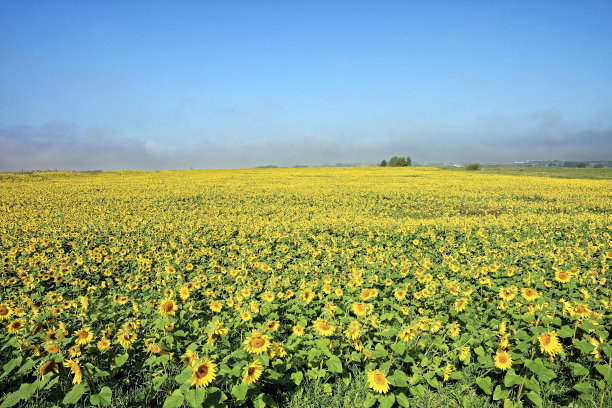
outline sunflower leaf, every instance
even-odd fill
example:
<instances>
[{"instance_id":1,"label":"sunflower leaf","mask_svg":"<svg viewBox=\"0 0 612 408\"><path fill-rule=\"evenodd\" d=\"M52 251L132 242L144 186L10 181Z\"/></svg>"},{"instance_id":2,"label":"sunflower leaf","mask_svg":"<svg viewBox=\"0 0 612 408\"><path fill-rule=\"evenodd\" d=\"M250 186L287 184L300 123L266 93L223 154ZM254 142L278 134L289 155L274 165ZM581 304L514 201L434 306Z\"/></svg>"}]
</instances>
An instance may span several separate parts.
<instances>
[{"instance_id":1,"label":"sunflower leaf","mask_svg":"<svg viewBox=\"0 0 612 408\"><path fill-rule=\"evenodd\" d=\"M338 356L334 355L332 355L326 362L326 366L327 366L329 370L335 373L341 373L343 372L342 363Z\"/></svg>"},{"instance_id":2,"label":"sunflower leaf","mask_svg":"<svg viewBox=\"0 0 612 408\"><path fill-rule=\"evenodd\" d=\"M64 404L76 404L80 399L81 398L85 391L85 385L82 383L81 383L74 385L74 386L71 390L71 391L66 394L62 402Z\"/></svg>"},{"instance_id":3,"label":"sunflower leaf","mask_svg":"<svg viewBox=\"0 0 612 408\"><path fill-rule=\"evenodd\" d=\"M183 403L184 401L184 397L182 392L180 389L176 389L178 390L173 391L171 395L166 398L164 402L163 408L176 408L180 407Z\"/></svg>"},{"instance_id":4,"label":"sunflower leaf","mask_svg":"<svg viewBox=\"0 0 612 408\"><path fill-rule=\"evenodd\" d=\"M488 377L481 378L477 378L476 380L476 384L488 395L492 394L491 387L492 381L490 377L486 376Z\"/></svg>"}]
</instances>

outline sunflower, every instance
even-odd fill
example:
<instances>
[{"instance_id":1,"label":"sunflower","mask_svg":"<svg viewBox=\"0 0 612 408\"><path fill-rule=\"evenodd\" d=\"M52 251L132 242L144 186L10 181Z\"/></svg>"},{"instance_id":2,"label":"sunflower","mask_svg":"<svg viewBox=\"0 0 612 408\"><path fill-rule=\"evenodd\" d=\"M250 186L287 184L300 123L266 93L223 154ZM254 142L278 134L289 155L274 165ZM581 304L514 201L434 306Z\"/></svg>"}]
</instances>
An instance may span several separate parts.
<instances>
[{"instance_id":1,"label":"sunflower","mask_svg":"<svg viewBox=\"0 0 612 408\"><path fill-rule=\"evenodd\" d=\"M210 307L210 309L214 312L218 313L221 311L223 304L218 301L214 300L216 301L211 302Z\"/></svg>"},{"instance_id":2,"label":"sunflower","mask_svg":"<svg viewBox=\"0 0 612 408\"><path fill-rule=\"evenodd\" d=\"M77 338L74 342L78 345L83 345L87 344L91 341L93 337L93 333L89 327L84 327L73 334L77 336Z\"/></svg>"},{"instance_id":3,"label":"sunflower","mask_svg":"<svg viewBox=\"0 0 612 408\"><path fill-rule=\"evenodd\" d=\"M163 349L161 346L154 344L149 344L148 347L149 351L153 354L158 354L162 353Z\"/></svg>"},{"instance_id":4,"label":"sunflower","mask_svg":"<svg viewBox=\"0 0 612 408\"><path fill-rule=\"evenodd\" d=\"M191 385L195 384L197 388L204 386L205 388L209 384L215 379L216 375L216 364L209 359L208 359L196 366L192 367L193 372Z\"/></svg>"},{"instance_id":5,"label":"sunflower","mask_svg":"<svg viewBox=\"0 0 612 408\"><path fill-rule=\"evenodd\" d=\"M251 315L249 311L245 310L244 310L240 312L240 316L242 321L248 321L251 319Z\"/></svg>"},{"instance_id":6,"label":"sunflower","mask_svg":"<svg viewBox=\"0 0 612 408\"><path fill-rule=\"evenodd\" d=\"M199 358L197 354L191 350L187 350L183 356L181 357L185 366L193 366L195 363Z\"/></svg>"},{"instance_id":7,"label":"sunflower","mask_svg":"<svg viewBox=\"0 0 612 408\"><path fill-rule=\"evenodd\" d=\"M268 336L264 334L260 334L259 330L253 330L251 336L245 340L244 345L245 343L245 350L250 353L255 354L260 354L266 351L270 346L270 340Z\"/></svg>"},{"instance_id":8,"label":"sunflower","mask_svg":"<svg viewBox=\"0 0 612 408\"><path fill-rule=\"evenodd\" d=\"M567 283L572 279L572 275L570 271L556 271L555 274L555 280L558 282L563 283Z\"/></svg>"},{"instance_id":9,"label":"sunflower","mask_svg":"<svg viewBox=\"0 0 612 408\"><path fill-rule=\"evenodd\" d=\"M384 374L377 369L373 371L368 371L367 376L368 376L369 386L371 388L375 391L379 393L387 393L389 390L389 382Z\"/></svg>"},{"instance_id":10,"label":"sunflower","mask_svg":"<svg viewBox=\"0 0 612 408\"><path fill-rule=\"evenodd\" d=\"M465 346L460 348L459 360L463 361L464 360L469 357L470 353L470 348L469 346Z\"/></svg>"},{"instance_id":11,"label":"sunflower","mask_svg":"<svg viewBox=\"0 0 612 408\"><path fill-rule=\"evenodd\" d=\"M51 360L43 364L39 369L39 371L43 378L43 381L45 375L50 373L54 370L57 374L58 372L58 367L55 361Z\"/></svg>"},{"instance_id":12,"label":"sunflower","mask_svg":"<svg viewBox=\"0 0 612 408\"><path fill-rule=\"evenodd\" d=\"M314 328L317 333L322 336L328 336L334 333L335 328L334 326L330 326L324 319L318 318L314 323Z\"/></svg>"},{"instance_id":13,"label":"sunflower","mask_svg":"<svg viewBox=\"0 0 612 408\"><path fill-rule=\"evenodd\" d=\"M60 352L60 349L58 345L56 344L50 344L45 347L45 349L46 351L51 354L56 354Z\"/></svg>"},{"instance_id":14,"label":"sunflower","mask_svg":"<svg viewBox=\"0 0 612 408\"><path fill-rule=\"evenodd\" d=\"M177 310L177 306L171 298L167 298L161 303L159 308L160 312L163 317L167 317L171 315L175 315L175 311Z\"/></svg>"},{"instance_id":15,"label":"sunflower","mask_svg":"<svg viewBox=\"0 0 612 408\"><path fill-rule=\"evenodd\" d=\"M536 290L529 288L523 288L521 292L522 295L524 299L528 301L532 301L538 298L539 296Z\"/></svg>"},{"instance_id":16,"label":"sunflower","mask_svg":"<svg viewBox=\"0 0 612 408\"><path fill-rule=\"evenodd\" d=\"M184 301L189 297L190 293L188 288L186 287L188 286L184 286L179 290L179 294L180 298Z\"/></svg>"},{"instance_id":17,"label":"sunflower","mask_svg":"<svg viewBox=\"0 0 612 408\"><path fill-rule=\"evenodd\" d=\"M402 341L407 341L411 339L414 338L417 333L417 327L415 326L411 326L407 328L402 330L398 335Z\"/></svg>"},{"instance_id":18,"label":"sunflower","mask_svg":"<svg viewBox=\"0 0 612 408\"><path fill-rule=\"evenodd\" d=\"M588 307L588 306L582 303L576 303L572 310L573 314L575 314L581 317L581 318L585 318L588 317L591 312Z\"/></svg>"},{"instance_id":19,"label":"sunflower","mask_svg":"<svg viewBox=\"0 0 612 408\"><path fill-rule=\"evenodd\" d=\"M18 333L19 332L24 328L25 324L24 320L20 319L15 319L17 320L14 320L6 326L7 329L9 333L14 334Z\"/></svg>"},{"instance_id":20,"label":"sunflower","mask_svg":"<svg viewBox=\"0 0 612 408\"><path fill-rule=\"evenodd\" d=\"M129 333L122 330L120 330L117 334L118 341L122 347L127 348L136 340L137 335L134 333Z\"/></svg>"},{"instance_id":21,"label":"sunflower","mask_svg":"<svg viewBox=\"0 0 612 408\"><path fill-rule=\"evenodd\" d=\"M4 304L0 304L0 320L4 320L9 318L11 316L12 312L12 310L8 305Z\"/></svg>"},{"instance_id":22,"label":"sunflower","mask_svg":"<svg viewBox=\"0 0 612 408\"><path fill-rule=\"evenodd\" d=\"M111 342L105 337L104 337L97 343L97 347L100 351L104 351L109 349L111 345Z\"/></svg>"},{"instance_id":23,"label":"sunflower","mask_svg":"<svg viewBox=\"0 0 612 408\"><path fill-rule=\"evenodd\" d=\"M562 346L559 342L555 331L545 333L538 337L541 352L549 354L551 359L558 353L562 352Z\"/></svg>"},{"instance_id":24,"label":"sunflower","mask_svg":"<svg viewBox=\"0 0 612 408\"><path fill-rule=\"evenodd\" d=\"M299 325L295 325L294 327L293 325L293 332L296 336L300 337L304 335L304 327L303 327Z\"/></svg>"},{"instance_id":25,"label":"sunflower","mask_svg":"<svg viewBox=\"0 0 612 408\"><path fill-rule=\"evenodd\" d=\"M250 385L258 380L262 373L262 366L259 360L255 360L245 368L244 375L242 381L247 384Z\"/></svg>"},{"instance_id":26,"label":"sunflower","mask_svg":"<svg viewBox=\"0 0 612 408\"><path fill-rule=\"evenodd\" d=\"M348 339L355 340L359 337L360 333L360 325L358 321L352 321L349 325L348 329L344 331L344 333Z\"/></svg>"},{"instance_id":27,"label":"sunflower","mask_svg":"<svg viewBox=\"0 0 612 408\"><path fill-rule=\"evenodd\" d=\"M461 298L457 300L454 305L454 310L458 312L462 312L466 307L467 305L467 301L465 298Z\"/></svg>"},{"instance_id":28,"label":"sunflower","mask_svg":"<svg viewBox=\"0 0 612 408\"><path fill-rule=\"evenodd\" d=\"M264 326L264 329L267 330L277 331L279 327L279 321L269 321L271 322L267 322Z\"/></svg>"},{"instance_id":29,"label":"sunflower","mask_svg":"<svg viewBox=\"0 0 612 408\"><path fill-rule=\"evenodd\" d=\"M506 370L511 367L513 362L511 356L505 351L501 352L496 353L495 361L495 366L500 369L505 371Z\"/></svg>"},{"instance_id":30,"label":"sunflower","mask_svg":"<svg viewBox=\"0 0 612 408\"><path fill-rule=\"evenodd\" d=\"M82 374L81 369L78 363L78 361L72 360L69 359L64 362L64 366L70 368L72 373L74 374L73 384L77 384L82 382Z\"/></svg>"},{"instance_id":31,"label":"sunflower","mask_svg":"<svg viewBox=\"0 0 612 408\"><path fill-rule=\"evenodd\" d=\"M452 366L451 364L447 364L444 370L444 374L443 372L444 377L444 381L448 381L450 375L452 371Z\"/></svg>"},{"instance_id":32,"label":"sunflower","mask_svg":"<svg viewBox=\"0 0 612 408\"><path fill-rule=\"evenodd\" d=\"M452 338L457 337L460 333L460 327L458 323L455 323L451 329L450 330L450 334Z\"/></svg>"}]
</instances>

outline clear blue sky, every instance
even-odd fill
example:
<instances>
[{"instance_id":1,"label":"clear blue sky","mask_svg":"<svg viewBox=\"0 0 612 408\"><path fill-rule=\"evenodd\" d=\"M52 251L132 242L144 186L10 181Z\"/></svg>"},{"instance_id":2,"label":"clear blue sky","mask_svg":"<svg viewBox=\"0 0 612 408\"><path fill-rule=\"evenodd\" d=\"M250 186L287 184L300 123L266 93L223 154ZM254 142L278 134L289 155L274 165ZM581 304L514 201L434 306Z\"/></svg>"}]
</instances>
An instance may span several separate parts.
<instances>
[{"instance_id":1,"label":"clear blue sky","mask_svg":"<svg viewBox=\"0 0 612 408\"><path fill-rule=\"evenodd\" d=\"M468 1L464 2L358 1L267 2L21 1L0 0L0 170L28 168L84 169L245 167L269 164L285 165L345 162L374 163L393 155L411 155L415 162L536 160L541 159L612 159L612 1Z\"/></svg>"}]
</instances>

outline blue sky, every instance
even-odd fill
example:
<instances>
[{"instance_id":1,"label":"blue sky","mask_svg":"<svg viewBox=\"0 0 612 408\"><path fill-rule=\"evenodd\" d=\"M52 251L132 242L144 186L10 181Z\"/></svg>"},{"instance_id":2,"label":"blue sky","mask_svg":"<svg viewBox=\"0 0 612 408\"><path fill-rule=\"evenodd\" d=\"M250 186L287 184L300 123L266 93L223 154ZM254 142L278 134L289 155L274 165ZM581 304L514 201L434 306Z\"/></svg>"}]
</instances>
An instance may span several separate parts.
<instances>
[{"instance_id":1,"label":"blue sky","mask_svg":"<svg viewBox=\"0 0 612 408\"><path fill-rule=\"evenodd\" d=\"M105 1L101 2L18 2L0 1L0 170L22 169L214 168L349 162L372 164L394 155L409 155L417 162L612 159L612 8L612 1L511 1L421 2L402 1L222 2Z\"/></svg>"}]
</instances>

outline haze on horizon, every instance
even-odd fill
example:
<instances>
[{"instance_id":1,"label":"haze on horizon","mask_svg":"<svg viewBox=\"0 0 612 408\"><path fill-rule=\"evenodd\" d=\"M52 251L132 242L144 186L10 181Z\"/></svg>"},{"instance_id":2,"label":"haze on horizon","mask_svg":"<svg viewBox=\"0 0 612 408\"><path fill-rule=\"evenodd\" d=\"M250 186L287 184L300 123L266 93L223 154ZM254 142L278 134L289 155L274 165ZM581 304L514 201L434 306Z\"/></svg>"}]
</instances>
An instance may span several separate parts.
<instances>
[{"instance_id":1,"label":"haze on horizon","mask_svg":"<svg viewBox=\"0 0 612 408\"><path fill-rule=\"evenodd\" d=\"M77 2L3 2L0 8L0 171L28 169L131 169L238 168L272 164L283 166L346 162L375 163L395 155L410 155L415 162L561 160L612 160L612 1L471 2L369 2L361 1L265 2Z\"/></svg>"}]
</instances>

